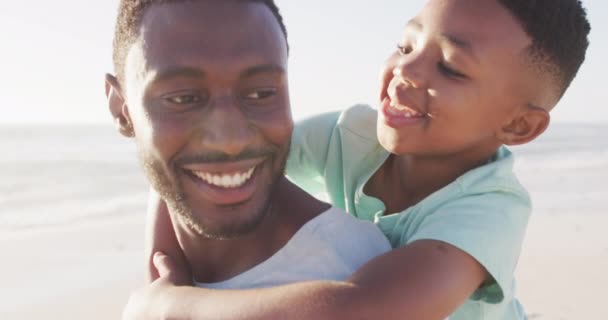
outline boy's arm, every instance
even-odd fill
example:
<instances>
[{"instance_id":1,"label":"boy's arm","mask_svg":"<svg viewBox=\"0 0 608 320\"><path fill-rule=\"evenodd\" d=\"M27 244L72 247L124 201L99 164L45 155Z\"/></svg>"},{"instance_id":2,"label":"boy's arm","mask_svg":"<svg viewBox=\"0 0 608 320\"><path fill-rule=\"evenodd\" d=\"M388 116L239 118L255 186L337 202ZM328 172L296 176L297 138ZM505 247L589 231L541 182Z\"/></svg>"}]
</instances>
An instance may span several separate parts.
<instances>
[{"instance_id":1,"label":"boy's arm","mask_svg":"<svg viewBox=\"0 0 608 320\"><path fill-rule=\"evenodd\" d=\"M293 130L290 150L285 170L287 176L301 188L314 195L326 191L324 182L322 178L325 171L327 159L331 143L339 116L341 112L335 111L310 117L297 122Z\"/></svg>"},{"instance_id":2,"label":"boy's arm","mask_svg":"<svg viewBox=\"0 0 608 320\"><path fill-rule=\"evenodd\" d=\"M157 270L154 266L153 261L153 256L154 252L163 252L175 259L178 264L186 266L183 253L177 239L169 213L166 205L154 189L150 188L147 211L145 237L145 244L146 272L148 283L158 279L159 275Z\"/></svg>"},{"instance_id":3,"label":"boy's arm","mask_svg":"<svg viewBox=\"0 0 608 320\"><path fill-rule=\"evenodd\" d=\"M157 286L145 294L147 301L139 306L130 305L129 314L147 312L157 307L159 317L174 319L401 319L429 320L445 318L466 300L483 282L487 275L485 269L472 257L455 247L443 242L432 240L420 240L382 255L370 261L344 282L322 281L299 283L271 288L248 290L213 290L171 285ZM132 295L131 300L136 300Z\"/></svg>"}]
</instances>

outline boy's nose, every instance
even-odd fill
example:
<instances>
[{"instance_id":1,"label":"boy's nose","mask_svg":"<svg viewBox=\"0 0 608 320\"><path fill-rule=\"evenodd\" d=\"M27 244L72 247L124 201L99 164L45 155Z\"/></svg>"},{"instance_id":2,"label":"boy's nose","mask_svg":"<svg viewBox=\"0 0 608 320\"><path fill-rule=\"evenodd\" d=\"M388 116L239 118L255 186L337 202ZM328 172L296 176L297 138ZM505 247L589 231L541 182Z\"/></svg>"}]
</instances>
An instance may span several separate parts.
<instances>
[{"instance_id":1,"label":"boy's nose","mask_svg":"<svg viewBox=\"0 0 608 320\"><path fill-rule=\"evenodd\" d=\"M427 79L428 77L425 73L423 60L421 56L411 53L402 58L398 62L393 70L393 76L408 84L414 88L423 88L427 87Z\"/></svg>"}]
</instances>

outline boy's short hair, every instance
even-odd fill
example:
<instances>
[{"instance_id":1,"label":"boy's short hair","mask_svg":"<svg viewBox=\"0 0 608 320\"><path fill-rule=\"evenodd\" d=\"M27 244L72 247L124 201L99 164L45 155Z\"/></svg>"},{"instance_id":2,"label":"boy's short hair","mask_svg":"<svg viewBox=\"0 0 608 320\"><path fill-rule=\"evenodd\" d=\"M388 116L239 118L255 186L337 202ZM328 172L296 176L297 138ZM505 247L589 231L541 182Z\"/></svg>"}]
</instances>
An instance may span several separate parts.
<instances>
[{"instance_id":1,"label":"boy's short hair","mask_svg":"<svg viewBox=\"0 0 608 320\"><path fill-rule=\"evenodd\" d=\"M168 3L191 2L197 0L121 0L119 6L113 43L113 59L114 69L120 82L124 79L124 66L127 54L130 47L139 36L141 20L146 9L153 5ZM268 7L276 19L287 41L287 31L283 21L283 18L278 8L273 0L237 0L235 1L261 3ZM226 0L217 0L221 2Z\"/></svg>"},{"instance_id":2,"label":"boy's short hair","mask_svg":"<svg viewBox=\"0 0 608 320\"><path fill-rule=\"evenodd\" d=\"M546 75L550 76L556 90L557 98L561 98L576 75L585 58L586 51L589 45L588 36L591 28L586 16L586 12L580 0L498 0L508 10L522 26L524 30L533 40L528 53L534 68Z\"/></svg>"}]
</instances>

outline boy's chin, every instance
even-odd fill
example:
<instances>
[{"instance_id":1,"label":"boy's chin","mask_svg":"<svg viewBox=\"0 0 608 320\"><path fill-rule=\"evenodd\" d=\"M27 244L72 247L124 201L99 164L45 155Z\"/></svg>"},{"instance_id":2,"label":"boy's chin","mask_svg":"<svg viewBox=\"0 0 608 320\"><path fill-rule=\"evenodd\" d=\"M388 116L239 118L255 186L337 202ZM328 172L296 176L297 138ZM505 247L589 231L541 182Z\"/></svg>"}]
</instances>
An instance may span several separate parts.
<instances>
[{"instance_id":1,"label":"boy's chin","mask_svg":"<svg viewBox=\"0 0 608 320\"><path fill-rule=\"evenodd\" d=\"M379 142L383 149L392 154L397 155L401 155L409 153L407 149L408 148L405 148L403 143L400 143L399 139L395 138L397 137L392 137L388 135L385 134L381 136L379 134L378 138Z\"/></svg>"}]
</instances>

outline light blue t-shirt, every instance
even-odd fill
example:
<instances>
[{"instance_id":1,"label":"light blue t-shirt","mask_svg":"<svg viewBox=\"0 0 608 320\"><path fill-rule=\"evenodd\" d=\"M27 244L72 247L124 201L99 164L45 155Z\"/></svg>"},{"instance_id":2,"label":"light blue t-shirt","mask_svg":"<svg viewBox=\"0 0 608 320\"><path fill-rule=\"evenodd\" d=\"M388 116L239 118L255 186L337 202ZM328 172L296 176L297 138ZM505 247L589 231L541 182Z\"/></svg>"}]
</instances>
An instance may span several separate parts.
<instances>
[{"instance_id":1,"label":"light blue t-shirt","mask_svg":"<svg viewBox=\"0 0 608 320\"><path fill-rule=\"evenodd\" d=\"M514 273L531 211L530 197L513 173L513 156L505 147L501 148L491 162L466 173L453 182L402 212L385 212L385 205L379 200L364 194L363 189L367 181L380 167L390 154L378 143L376 132L376 111L366 106L356 106L341 112L329 113L313 117L297 124L293 134L291 151L287 165L287 175L297 184L311 194L326 192L330 201L358 218L374 222L382 230L394 248L423 239L439 240L457 247L472 256L487 270L494 280L476 291L469 299L449 317L453 320L495 319L500 320L526 319L522 307L514 297L515 286Z\"/></svg>"}]
</instances>

